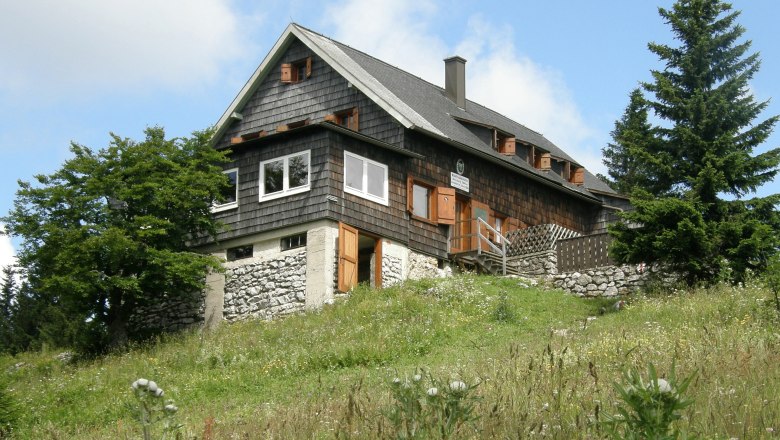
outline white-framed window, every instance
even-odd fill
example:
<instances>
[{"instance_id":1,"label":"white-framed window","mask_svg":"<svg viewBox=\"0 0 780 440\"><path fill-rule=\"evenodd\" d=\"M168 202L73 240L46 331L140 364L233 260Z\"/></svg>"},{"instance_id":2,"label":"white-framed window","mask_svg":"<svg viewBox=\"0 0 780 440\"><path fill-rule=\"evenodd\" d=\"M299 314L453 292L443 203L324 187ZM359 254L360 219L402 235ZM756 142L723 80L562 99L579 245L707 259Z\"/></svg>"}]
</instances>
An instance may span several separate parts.
<instances>
[{"instance_id":1,"label":"white-framed window","mask_svg":"<svg viewBox=\"0 0 780 440\"><path fill-rule=\"evenodd\" d=\"M225 170L222 172L227 175L230 185L224 188L222 192L222 202L215 202L212 208L212 212L217 212L237 208L238 204L238 168L231 169Z\"/></svg>"},{"instance_id":2,"label":"white-framed window","mask_svg":"<svg viewBox=\"0 0 780 440\"><path fill-rule=\"evenodd\" d=\"M388 166L345 151L344 154L344 191L376 202L384 205L388 205Z\"/></svg>"},{"instance_id":3,"label":"white-framed window","mask_svg":"<svg viewBox=\"0 0 780 440\"><path fill-rule=\"evenodd\" d=\"M260 201L264 201L304 192L309 190L311 178L310 150L293 154L260 162L259 193L259 197Z\"/></svg>"}]
</instances>

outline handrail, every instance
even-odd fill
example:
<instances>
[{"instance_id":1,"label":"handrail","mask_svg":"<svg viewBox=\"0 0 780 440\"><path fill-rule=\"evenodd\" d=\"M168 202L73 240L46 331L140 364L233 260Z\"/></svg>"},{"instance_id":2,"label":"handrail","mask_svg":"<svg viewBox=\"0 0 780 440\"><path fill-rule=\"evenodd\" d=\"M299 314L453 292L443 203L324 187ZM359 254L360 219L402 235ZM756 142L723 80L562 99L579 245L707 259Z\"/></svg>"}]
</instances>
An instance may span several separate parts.
<instances>
[{"instance_id":1,"label":"handrail","mask_svg":"<svg viewBox=\"0 0 780 440\"><path fill-rule=\"evenodd\" d=\"M465 234L451 237L451 241L463 239L463 238L477 236L477 254L482 255L482 242L483 240L488 244L489 248L493 250L502 257L502 269L503 275L506 275L507 247L511 242L497 230L480 217L477 217L476 229L477 229L476 233ZM483 235L481 225L484 225L498 240L502 247L500 248L490 240L489 236ZM469 222L473 221L476 219L469 219L465 220L462 220L456 223Z\"/></svg>"}]
</instances>

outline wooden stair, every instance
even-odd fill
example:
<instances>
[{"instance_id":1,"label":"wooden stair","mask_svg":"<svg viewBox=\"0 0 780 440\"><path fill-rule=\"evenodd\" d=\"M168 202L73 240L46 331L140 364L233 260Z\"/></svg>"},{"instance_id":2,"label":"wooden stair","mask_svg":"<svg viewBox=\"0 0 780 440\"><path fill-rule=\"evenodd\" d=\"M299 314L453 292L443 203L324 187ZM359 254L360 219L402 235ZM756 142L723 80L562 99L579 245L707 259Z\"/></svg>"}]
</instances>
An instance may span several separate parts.
<instances>
[{"instance_id":1,"label":"wooden stair","mask_svg":"<svg viewBox=\"0 0 780 440\"><path fill-rule=\"evenodd\" d=\"M483 251L481 254L475 251L466 252L451 254L452 259L462 268L475 270L479 272L494 275L503 275L502 265L503 264L501 255L491 252ZM520 275L519 271L517 267L513 262L508 260L506 268L506 275Z\"/></svg>"}]
</instances>

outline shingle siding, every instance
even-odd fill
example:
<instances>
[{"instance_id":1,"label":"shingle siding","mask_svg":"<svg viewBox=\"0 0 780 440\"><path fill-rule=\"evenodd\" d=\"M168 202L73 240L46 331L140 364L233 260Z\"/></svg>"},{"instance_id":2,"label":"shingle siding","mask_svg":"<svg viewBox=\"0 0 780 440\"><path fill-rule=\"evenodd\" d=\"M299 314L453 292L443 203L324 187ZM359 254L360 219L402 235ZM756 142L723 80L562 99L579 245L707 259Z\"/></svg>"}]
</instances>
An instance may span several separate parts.
<instances>
[{"instance_id":1,"label":"shingle siding","mask_svg":"<svg viewBox=\"0 0 780 440\"><path fill-rule=\"evenodd\" d=\"M314 122L322 121L325 115L358 106L359 132L395 145L400 145L402 141L403 129L390 115L359 91L301 42L296 40L290 46L277 63L270 68L269 74L265 77L241 111L243 119L239 121L234 121L217 144L217 148L230 147L230 138L262 130L271 133L280 125L309 118ZM292 62L312 56L312 75L303 81L292 84L281 83L281 64Z\"/></svg>"}]
</instances>

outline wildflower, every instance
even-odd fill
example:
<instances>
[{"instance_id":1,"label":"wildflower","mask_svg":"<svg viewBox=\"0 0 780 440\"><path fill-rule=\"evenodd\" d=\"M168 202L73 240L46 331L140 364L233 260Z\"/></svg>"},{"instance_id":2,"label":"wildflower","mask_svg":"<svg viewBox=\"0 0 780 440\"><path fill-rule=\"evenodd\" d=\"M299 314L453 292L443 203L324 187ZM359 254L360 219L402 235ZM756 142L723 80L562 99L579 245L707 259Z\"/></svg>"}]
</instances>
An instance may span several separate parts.
<instances>
[{"instance_id":1,"label":"wildflower","mask_svg":"<svg viewBox=\"0 0 780 440\"><path fill-rule=\"evenodd\" d=\"M450 390L457 392L461 392L466 391L467 387L467 386L464 382L460 381L453 381L449 384Z\"/></svg>"},{"instance_id":2,"label":"wildflower","mask_svg":"<svg viewBox=\"0 0 780 440\"><path fill-rule=\"evenodd\" d=\"M134 382L133 383L132 388L135 389L141 388L145 388L148 386L149 382L148 380L143 378L140 378Z\"/></svg>"},{"instance_id":3,"label":"wildflower","mask_svg":"<svg viewBox=\"0 0 780 440\"><path fill-rule=\"evenodd\" d=\"M658 389L661 393L671 393L672 391L671 385L664 379L657 379L656 384L656 385Z\"/></svg>"},{"instance_id":4,"label":"wildflower","mask_svg":"<svg viewBox=\"0 0 780 440\"><path fill-rule=\"evenodd\" d=\"M158 388L157 384L153 381L149 381L147 386L149 391L149 392L154 393L158 390Z\"/></svg>"},{"instance_id":5,"label":"wildflower","mask_svg":"<svg viewBox=\"0 0 780 440\"><path fill-rule=\"evenodd\" d=\"M438 395L438 390L436 387L432 387L427 390L427 395L431 397L434 397Z\"/></svg>"},{"instance_id":6,"label":"wildflower","mask_svg":"<svg viewBox=\"0 0 780 440\"><path fill-rule=\"evenodd\" d=\"M419 382L422 378L423 377L419 374L417 374L413 376L412 379L414 382Z\"/></svg>"},{"instance_id":7,"label":"wildflower","mask_svg":"<svg viewBox=\"0 0 780 440\"><path fill-rule=\"evenodd\" d=\"M392 382L393 385L397 386L401 384L401 379L397 377L393 379Z\"/></svg>"},{"instance_id":8,"label":"wildflower","mask_svg":"<svg viewBox=\"0 0 780 440\"><path fill-rule=\"evenodd\" d=\"M176 413L178 409L175 405L171 404L167 404L166 406L165 404L164 410L168 413L172 414Z\"/></svg>"},{"instance_id":9,"label":"wildflower","mask_svg":"<svg viewBox=\"0 0 780 440\"><path fill-rule=\"evenodd\" d=\"M157 388L154 393L154 396L157 397L161 397L165 394L164 393L163 389L159 388Z\"/></svg>"}]
</instances>

